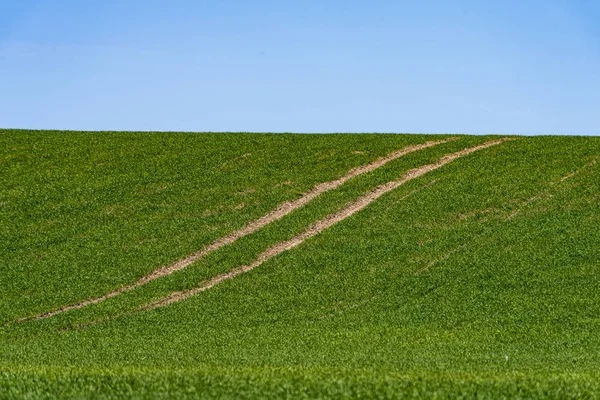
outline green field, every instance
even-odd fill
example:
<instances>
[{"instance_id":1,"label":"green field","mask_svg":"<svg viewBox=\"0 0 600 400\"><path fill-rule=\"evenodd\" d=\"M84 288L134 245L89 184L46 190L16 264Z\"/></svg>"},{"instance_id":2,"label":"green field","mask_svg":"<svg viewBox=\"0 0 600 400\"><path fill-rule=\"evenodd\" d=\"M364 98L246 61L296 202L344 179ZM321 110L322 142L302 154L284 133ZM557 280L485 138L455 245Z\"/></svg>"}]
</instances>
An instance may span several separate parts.
<instances>
[{"instance_id":1,"label":"green field","mask_svg":"<svg viewBox=\"0 0 600 400\"><path fill-rule=\"evenodd\" d=\"M184 299L152 310L150 306L176 292L191 290L261 258L266 250L293 238L372 191L446 155L506 137L502 136L342 134L321 135L210 133L71 132L0 130L0 398L264 398L393 398L400 397L431 398L600 398L600 137L519 137L469 154L406 181L348 217L246 271ZM406 147L453 137L458 138L404 155L321 194L294 211L176 271L98 303L45 318L36 317L114 291L202 249L311 190L316 185L338 179L352 170Z\"/></svg>"}]
</instances>

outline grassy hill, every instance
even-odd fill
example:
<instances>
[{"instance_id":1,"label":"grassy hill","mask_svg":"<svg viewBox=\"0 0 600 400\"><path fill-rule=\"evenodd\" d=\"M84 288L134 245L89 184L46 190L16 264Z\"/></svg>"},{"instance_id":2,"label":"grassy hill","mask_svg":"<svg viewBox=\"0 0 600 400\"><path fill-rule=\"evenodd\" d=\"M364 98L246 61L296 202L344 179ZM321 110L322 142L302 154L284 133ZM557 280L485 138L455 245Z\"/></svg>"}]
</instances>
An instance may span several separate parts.
<instances>
[{"instance_id":1,"label":"grassy hill","mask_svg":"<svg viewBox=\"0 0 600 400\"><path fill-rule=\"evenodd\" d=\"M0 130L0 397L60 398L84 396L102 398L125 397L307 397L600 397L600 137L517 137L449 159L445 156L504 138L438 135L297 135L269 134L76 132ZM178 262L196 254L183 268ZM168 272L147 280L156 270ZM93 305L81 302L102 298Z\"/></svg>"}]
</instances>

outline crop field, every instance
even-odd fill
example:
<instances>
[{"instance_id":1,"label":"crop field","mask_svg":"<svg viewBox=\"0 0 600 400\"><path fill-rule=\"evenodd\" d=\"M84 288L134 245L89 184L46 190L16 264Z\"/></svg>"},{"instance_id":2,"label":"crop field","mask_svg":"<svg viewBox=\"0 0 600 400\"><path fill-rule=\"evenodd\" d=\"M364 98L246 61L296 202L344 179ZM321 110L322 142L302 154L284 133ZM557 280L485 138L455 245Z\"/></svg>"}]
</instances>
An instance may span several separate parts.
<instances>
[{"instance_id":1,"label":"crop field","mask_svg":"<svg viewBox=\"0 0 600 400\"><path fill-rule=\"evenodd\" d=\"M345 134L313 135L234 133L77 132L0 130L0 398L539 398L600 398L600 137Z\"/></svg>"}]
</instances>

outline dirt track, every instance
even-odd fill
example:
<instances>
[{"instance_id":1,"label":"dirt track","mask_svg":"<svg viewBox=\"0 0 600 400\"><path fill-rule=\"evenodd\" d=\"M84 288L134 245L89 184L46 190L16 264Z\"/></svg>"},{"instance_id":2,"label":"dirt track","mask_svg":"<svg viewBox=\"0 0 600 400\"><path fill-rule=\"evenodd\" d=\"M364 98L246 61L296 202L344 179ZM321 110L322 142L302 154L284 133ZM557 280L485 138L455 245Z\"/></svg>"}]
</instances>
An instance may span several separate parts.
<instances>
[{"instance_id":1,"label":"dirt track","mask_svg":"<svg viewBox=\"0 0 600 400\"><path fill-rule=\"evenodd\" d=\"M384 194L414 179L439 168L459 158L480 150L503 143L511 139L506 138L492 141L456 152L443 157L436 163L415 168L402 175L398 180L389 182L378 187L345 206L338 211L317 222L301 233L289 240L276 244L259 255L253 263L236 268L226 273L218 275L204 282L199 286L190 290L177 292L144 307L144 309L149 310L171 304L185 299L205 290L209 289L222 282L254 269L266 261L286 251L295 247L326 229L363 209Z\"/></svg>"},{"instance_id":2,"label":"dirt track","mask_svg":"<svg viewBox=\"0 0 600 400\"><path fill-rule=\"evenodd\" d=\"M267 225L282 218L293 211L307 204L322 193L335 189L354 177L373 171L394 160L414 152L458 139L458 137L452 137L447 139L435 141L429 141L422 144L412 145L391 153L368 164L352 169L336 180L322 183L317 185L295 200L281 204L277 208L260 218L251 222L244 227L228 235L218 239L203 249L184 258L170 265L164 266L141 278L135 282L93 299L88 299L76 304L70 305L39 315L22 318L17 322L23 322L31 319L51 317L68 311L85 307L89 305L96 304L113 297L136 288L161 277L166 276L183 269L210 253L254 232Z\"/></svg>"}]
</instances>

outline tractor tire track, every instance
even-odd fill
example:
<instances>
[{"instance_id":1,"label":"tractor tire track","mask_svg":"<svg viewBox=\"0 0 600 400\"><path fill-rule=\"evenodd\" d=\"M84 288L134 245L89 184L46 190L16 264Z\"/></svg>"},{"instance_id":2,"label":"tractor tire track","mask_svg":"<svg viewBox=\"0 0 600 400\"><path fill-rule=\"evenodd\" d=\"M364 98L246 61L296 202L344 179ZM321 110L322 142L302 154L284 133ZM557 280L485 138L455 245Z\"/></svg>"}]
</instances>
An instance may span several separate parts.
<instances>
[{"instance_id":1,"label":"tractor tire track","mask_svg":"<svg viewBox=\"0 0 600 400\"><path fill-rule=\"evenodd\" d=\"M282 218L293 211L302 207L321 194L337 188L353 178L373 171L396 159L411 153L441 144L447 143L459 139L457 136L435 141L428 141L421 144L411 145L380 158L368 164L354 168L338 179L318 184L295 200L283 203L267 214L251 222L244 227L230 234L220 238L204 248L170 265L166 265L139 279L133 283L122 287L99 297L82 301L76 304L69 305L43 314L21 318L16 322L21 323L33 319L49 318L62 313L95 304L142 286L154 280L184 269L210 253L232 243L241 238L249 235L267 225Z\"/></svg>"},{"instance_id":2,"label":"tractor tire track","mask_svg":"<svg viewBox=\"0 0 600 400\"><path fill-rule=\"evenodd\" d=\"M308 239L314 236L363 209L383 195L412 180L437 169L457 159L477 151L506 142L510 137L498 140L491 141L444 156L436 163L417 167L407 172L398 179L381 185L354 201L349 203L338 211L313 224L303 232L286 241L280 242L261 253L252 264L240 266L230 271L216 276L205 281L198 287L188 290L175 292L143 307L142 310L150 310L168 305L186 299L211 288L224 281L231 279L256 268L268 260L299 245Z\"/></svg>"},{"instance_id":3,"label":"tractor tire track","mask_svg":"<svg viewBox=\"0 0 600 400\"><path fill-rule=\"evenodd\" d=\"M519 216L531 205L544 200L550 199L554 196L551 192L553 188L561 184L565 181L577 175L581 172L590 167L596 165L598 158L594 158L589 162L573 172L566 174L558 180L549 183L549 187L537 192L534 196L522 202L517 208L512 211L501 221L495 225L489 227L481 232L471 236L463 243L453 248L415 272L415 275L419 275L427 271L433 266L446 260L456 253L461 251L474 243L480 238L497 229ZM508 206L507 202L502 206Z\"/></svg>"}]
</instances>

